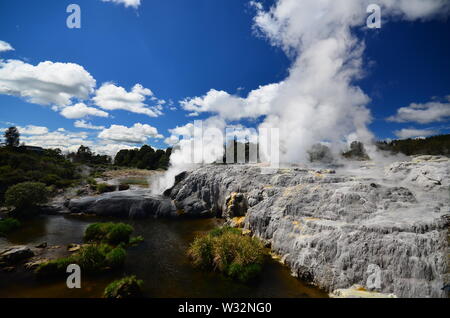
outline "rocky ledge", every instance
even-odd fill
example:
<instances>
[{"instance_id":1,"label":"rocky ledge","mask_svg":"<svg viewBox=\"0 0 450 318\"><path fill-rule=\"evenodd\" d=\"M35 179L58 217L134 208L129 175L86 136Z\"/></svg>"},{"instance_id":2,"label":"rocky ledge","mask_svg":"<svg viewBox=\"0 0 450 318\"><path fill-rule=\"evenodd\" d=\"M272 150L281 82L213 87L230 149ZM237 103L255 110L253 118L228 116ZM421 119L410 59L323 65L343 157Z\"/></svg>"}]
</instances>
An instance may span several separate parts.
<instances>
[{"instance_id":1,"label":"rocky ledge","mask_svg":"<svg viewBox=\"0 0 450 318\"><path fill-rule=\"evenodd\" d=\"M75 198L64 202L55 202L51 205L43 207L43 212L49 214L83 214L103 216L134 218L161 217L174 217L178 216L177 212L174 205L171 200L166 197L150 195L148 190L144 189L135 190L119 191L93 196L88 196L79 198Z\"/></svg>"},{"instance_id":2,"label":"rocky ledge","mask_svg":"<svg viewBox=\"0 0 450 318\"><path fill-rule=\"evenodd\" d=\"M405 162L394 163L385 167L369 162L335 170L316 170L297 168L279 169L276 174L262 174L259 166L231 166L215 165L205 166L182 176L174 187L165 193L173 200L177 214L223 216L231 223L243 224L244 229L264 240L297 277L307 280L329 292L358 285L369 292L393 294L399 297L446 297L447 293L443 288L448 282L448 245L450 162L447 157L420 156Z\"/></svg>"}]
</instances>

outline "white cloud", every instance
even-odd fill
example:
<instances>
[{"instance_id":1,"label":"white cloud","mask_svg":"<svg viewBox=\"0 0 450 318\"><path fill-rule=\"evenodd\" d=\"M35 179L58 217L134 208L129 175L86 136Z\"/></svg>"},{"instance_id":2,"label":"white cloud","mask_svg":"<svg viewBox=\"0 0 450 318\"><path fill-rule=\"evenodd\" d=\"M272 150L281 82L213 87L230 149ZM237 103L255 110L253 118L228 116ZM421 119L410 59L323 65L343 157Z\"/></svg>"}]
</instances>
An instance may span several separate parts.
<instances>
[{"instance_id":1,"label":"white cloud","mask_svg":"<svg viewBox=\"0 0 450 318\"><path fill-rule=\"evenodd\" d=\"M94 90L96 83L95 79L80 65L72 63L55 63L48 61L42 62L35 66L18 60L0 61L0 94L12 95L21 97L29 102L44 105L54 105L63 106L72 104L72 98L87 99Z\"/></svg>"},{"instance_id":2,"label":"white cloud","mask_svg":"<svg viewBox=\"0 0 450 318\"><path fill-rule=\"evenodd\" d=\"M422 138L431 136L436 135L440 132L439 131L426 129L405 128L405 129L398 130L394 131L395 135L399 138L401 139L416 138Z\"/></svg>"},{"instance_id":3,"label":"white cloud","mask_svg":"<svg viewBox=\"0 0 450 318\"><path fill-rule=\"evenodd\" d=\"M445 121L450 119L450 97L447 97L449 103L434 102L430 102L423 104L413 103L406 107L399 108L396 115L392 116L387 119L388 121L404 123L402 122L413 122L422 124L426 124L436 122L440 122Z\"/></svg>"},{"instance_id":4,"label":"white cloud","mask_svg":"<svg viewBox=\"0 0 450 318\"><path fill-rule=\"evenodd\" d=\"M21 137L21 141L25 142L26 145L39 146L45 148L58 148L64 151L73 151L77 149L81 144L92 147L93 143L87 139L87 134L83 132L79 133L75 133L63 131L52 131L44 134L23 136Z\"/></svg>"},{"instance_id":5,"label":"white cloud","mask_svg":"<svg viewBox=\"0 0 450 318\"><path fill-rule=\"evenodd\" d=\"M163 138L163 136L159 134L156 128L146 124L136 123L132 127L128 127L120 125L112 125L110 128L106 129L99 133L98 137L102 139L110 140L118 142L131 143L145 143L150 138Z\"/></svg>"},{"instance_id":6,"label":"white cloud","mask_svg":"<svg viewBox=\"0 0 450 318\"><path fill-rule=\"evenodd\" d=\"M40 126L28 125L24 127L17 126L19 127L16 128L18 129L20 134L23 135L43 135L48 133L48 128L46 127Z\"/></svg>"},{"instance_id":7,"label":"white cloud","mask_svg":"<svg viewBox=\"0 0 450 318\"><path fill-rule=\"evenodd\" d=\"M191 123L187 123L186 125L182 126L178 126L172 129L168 130L171 135L171 136L165 139L164 142L169 145L172 146L178 144L181 138L189 139L193 137L194 129L194 125Z\"/></svg>"},{"instance_id":8,"label":"white cloud","mask_svg":"<svg viewBox=\"0 0 450 318\"><path fill-rule=\"evenodd\" d=\"M14 48L8 43L4 41L0 40L0 52L2 52L14 50Z\"/></svg>"},{"instance_id":9,"label":"white cloud","mask_svg":"<svg viewBox=\"0 0 450 318\"><path fill-rule=\"evenodd\" d=\"M197 116L200 112L206 112L217 113L221 117L228 120L236 120L244 118L256 118L263 115L267 115L271 110L271 104L279 89L282 83L270 84L265 86L261 86L257 89L250 92L246 98L232 95L224 91L220 91L212 89L204 96L200 97L188 98L179 102L185 110L193 112L188 115L191 117Z\"/></svg>"},{"instance_id":10,"label":"white cloud","mask_svg":"<svg viewBox=\"0 0 450 318\"><path fill-rule=\"evenodd\" d=\"M93 97L93 101L100 107L107 110L125 110L140 114L144 114L151 117L156 117L162 114L160 106L161 102L160 100L156 106L150 107L144 103L147 97L154 97L153 92L139 84L135 85L129 93L123 87L117 86L111 83L105 83L96 91L96 95Z\"/></svg>"},{"instance_id":11,"label":"white cloud","mask_svg":"<svg viewBox=\"0 0 450 318\"><path fill-rule=\"evenodd\" d=\"M60 113L63 116L70 119L77 119L89 116L108 117L109 115L108 113L98 109L91 107L86 106L84 103L78 103L72 106L64 107Z\"/></svg>"},{"instance_id":12,"label":"white cloud","mask_svg":"<svg viewBox=\"0 0 450 318\"><path fill-rule=\"evenodd\" d=\"M141 2L141 0L101 0L104 2L112 2L118 4L122 4L126 7L130 7L137 8L140 6Z\"/></svg>"},{"instance_id":13,"label":"white cloud","mask_svg":"<svg viewBox=\"0 0 450 318\"><path fill-rule=\"evenodd\" d=\"M85 121L86 120L77 120L76 122L75 120L74 126L77 128L82 128L96 130L102 130L106 128L103 126L96 126L90 123Z\"/></svg>"}]
</instances>

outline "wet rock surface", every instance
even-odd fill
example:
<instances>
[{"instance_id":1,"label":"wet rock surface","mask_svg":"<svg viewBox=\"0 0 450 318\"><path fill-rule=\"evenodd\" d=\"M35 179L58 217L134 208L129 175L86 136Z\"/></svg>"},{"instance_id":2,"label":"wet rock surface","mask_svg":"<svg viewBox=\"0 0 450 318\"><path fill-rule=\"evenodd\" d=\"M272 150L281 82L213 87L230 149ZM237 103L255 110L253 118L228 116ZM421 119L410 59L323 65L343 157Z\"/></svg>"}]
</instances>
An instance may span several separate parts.
<instances>
[{"instance_id":1,"label":"wet rock surface","mask_svg":"<svg viewBox=\"0 0 450 318\"><path fill-rule=\"evenodd\" d=\"M401 297L447 297L447 292L443 289L447 270L448 226L450 179L450 160L444 157L422 156L407 162L393 163L386 166L378 166L370 162L362 163L352 169L318 170L295 168L279 169L276 174L262 174L259 166L235 166L212 165L200 168L186 175L168 192L177 209L185 214L235 217L245 214L245 229L264 240L297 277L304 278L329 292L339 289L346 289L358 283L370 292L392 294Z\"/></svg>"},{"instance_id":2,"label":"wet rock surface","mask_svg":"<svg viewBox=\"0 0 450 318\"><path fill-rule=\"evenodd\" d=\"M56 210L61 213L82 214L117 217L135 218L158 217L173 217L177 216L176 209L170 199L160 196L154 196L150 195L148 190L143 189L141 190L131 190L108 193L96 196L91 196L73 199L57 206L53 206L48 209L52 210Z\"/></svg>"},{"instance_id":3,"label":"wet rock surface","mask_svg":"<svg viewBox=\"0 0 450 318\"><path fill-rule=\"evenodd\" d=\"M14 265L18 263L34 256L34 255L33 251L29 248L25 246L19 246L15 247L12 247L0 252L0 264L9 265Z\"/></svg>"}]
</instances>

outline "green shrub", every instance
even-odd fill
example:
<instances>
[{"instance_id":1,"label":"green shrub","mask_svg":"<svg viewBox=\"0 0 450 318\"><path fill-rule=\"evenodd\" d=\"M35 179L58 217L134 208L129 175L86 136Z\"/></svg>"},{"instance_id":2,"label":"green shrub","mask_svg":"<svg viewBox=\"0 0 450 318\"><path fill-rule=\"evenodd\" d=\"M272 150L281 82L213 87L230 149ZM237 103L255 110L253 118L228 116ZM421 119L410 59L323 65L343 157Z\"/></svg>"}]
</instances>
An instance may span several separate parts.
<instances>
[{"instance_id":1,"label":"green shrub","mask_svg":"<svg viewBox=\"0 0 450 318\"><path fill-rule=\"evenodd\" d=\"M75 259L71 257L67 257L49 261L41 264L37 266L36 270L35 268L35 273L39 278L44 277L53 277L65 275L66 271L68 265L76 263Z\"/></svg>"},{"instance_id":2,"label":"green shrub","mask_svg":"<svg viewBox=\"0 0 450 318\"><path fill-rule=\"evenodd\" d=\"M116 186L112 185L110 185L103 183L99 183L101 184L97 184L96 188L97 192L101 194L104 193L108 192L112 192L116 190Z\"/></svg>"},{"instance_id":3,"label":"green shrub","mask_svg":"<svg viewBox=\"0 0 450 318\"><path fill-rule=\"evenodd\" d=\"M132 226L122 223L115 223L109 222L107 223L96 223L89 225L85 232L84 240L88 242L100 242L109 244L114 245L118 245L122 243L127 244L130 242L130 236L133 231L134 230Z\"/></svg>"},{"instance_id":4,"label":"green shrub","mask_svg":"<svg viewBox=\"0 0 450 318\"><path fill-rule=\"evenodd\" d=\"M47 201L49 194L45 184L37 182L23 182L10 187L6 192L5 197L5 203L9 206L13 206L17 209L31 208L39 204L45 203Z\"/></svg>"},{"instance_id":5,"label":"green shrub","mask_svg":"<svg viewBox=\"0 0 450 318\"><path fill-rule=\"evenodd\" d=\"M49 174L40 179L41 182L46 184L47 185L57 185L61 180L62 179L58 176L54 174Z\"/></svg>"},{"instance_id":6,"label":"green shrub","mask_svg":"<svg viewBox=\"0 0 450 318\"><path fill-rule=\"evenodd\" d=\"M75 263L79 265L83 271L90 273L94 273L98 272L105 267L106 263L106 256L110 249L109 247L102 245L88 245L88 246L81 248L79 252L75 256Z\"/></svg>"},{"instance_id":7,"label":"green shrub","mask_svg":"<svg viewBox=\"0 0 450 318\"><path fill-rule=\"evenodd\" d=\"M113 282L106 287L104 293L104 298L137 298L142 296L142 292L141 289L143 282L142 280L138 280L135 276L129 276Z\"/></svg>"},{"instance_id":8,"label":"green shrub","mask_svg":"<svg viewBox=\"0 0 450 318\"><path fill-rule=\"evenodd\" d=\"M97 244L95 245L90 245L82 247L79 252L69 257L49 261L38 266L35 271L38 277L43 277L60 276L65 275L67 266L71 264L75 264L79 265L83 272L90 274L96 274L108 269L118 269L124 265L126 257L126 251L121 247L113 248L106 244Z\"/></svg>"},{"instance_id":9,"label":"green shrub","mask_svg":"<svg viewBox=\"0 0 450 318\"><path fill-rule=\"evenodd\" d=\"M239 229L224 227L212 231L206 235L197 237L191 245L188 251L188 255L192 260L195 266L217 270L235 279L246 282L254 278L261 272L265 254L263 244L257 239L242 235Z\"/></svg>"},{"instance_id":10,"label":"green shrub","mask_svg":"<svg viewBox=\"0 0 450 318\"><path fill-rule=\"evenodd\" d=\"M118 268L123 267L126 257L127 253L126 253L125 249L124 249L120 247L116 247L106 254L106 263L112 268Z\"/></svg>"},{"instance_id":11,"label":"green shrub","mask_svg":"<svg viewBox=\"0 0 450 318\"><path fill-rule=\"evenodd\" d=\"M140 236L135 236L137 237L132 237L130 240L129 245L138 245L140 243L144 241L144 237Z\"/></svg>"},{"instance_id":12,"label":"green shrub","mask_svg":"<svg viewBox=\"0 0 450 318\"><path fill-rule=\"evenodd\" d=\"M97 182L94 178L90 177L87 179L87 183L91 186L97 186Z\"/></svg>"},{"instance_id":13,"label":"green shrub","mask_svg":"<svg viewBox=\"0 0 450 318\"><path fill-rule=\"evenodd\" d=\"M16 229L20 227L21 224L20 223L17 219L11 218L7 218L0 220L0 236L5 236Z\"/></svg>"}]
</instances>

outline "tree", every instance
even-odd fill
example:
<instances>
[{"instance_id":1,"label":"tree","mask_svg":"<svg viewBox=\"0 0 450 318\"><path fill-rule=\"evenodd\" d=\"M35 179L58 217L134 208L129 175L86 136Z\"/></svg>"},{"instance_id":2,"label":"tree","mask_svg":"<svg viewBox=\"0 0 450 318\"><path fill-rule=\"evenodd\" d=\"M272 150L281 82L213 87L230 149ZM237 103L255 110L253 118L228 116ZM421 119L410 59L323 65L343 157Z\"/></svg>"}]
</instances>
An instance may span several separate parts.
<instances>
[{"instance_id":1,"label":"tree","mask_svg":"<svg viewBox=\"0 0 450 318\"><path fill-rule=\"evenodd\" d=\"M5 131L4 135L6 146L11 147L18 147L20 143L20 134L17 128L15 127L10 127Z\"/></svg>"},{"instance_id":2,"label":"tree","mask_svg":"<svg viewBox=\"0 0 450 318\"><path fill-rule=\"evenodd\" d=\"M5 201L6 205L10 206L14 206L17 210L21 210L28 213L27 209L31 210L39 204L45 203L47 201L49 194L45 184L38 182L23 182L10 187L6 192L5 197Z\"/></svg>"}]
</instances>

